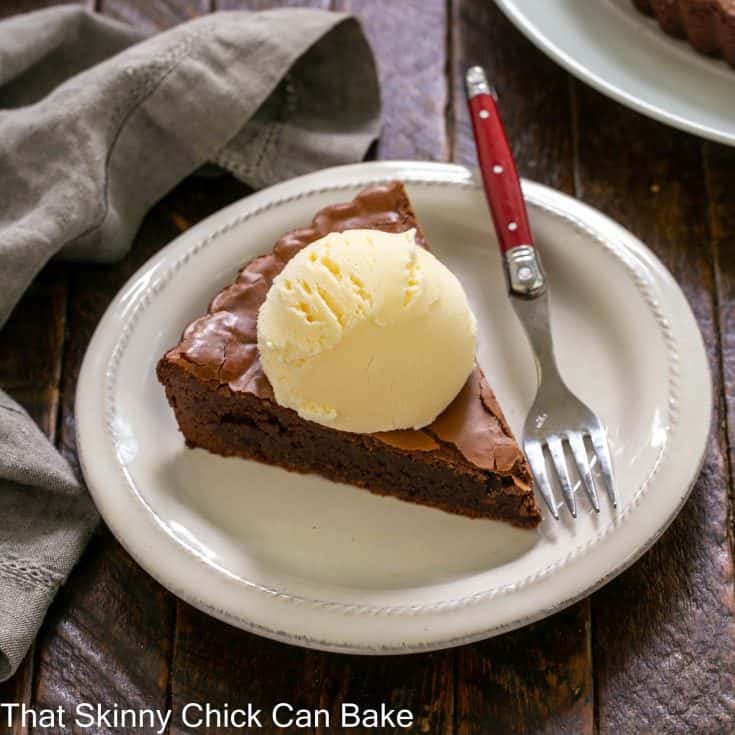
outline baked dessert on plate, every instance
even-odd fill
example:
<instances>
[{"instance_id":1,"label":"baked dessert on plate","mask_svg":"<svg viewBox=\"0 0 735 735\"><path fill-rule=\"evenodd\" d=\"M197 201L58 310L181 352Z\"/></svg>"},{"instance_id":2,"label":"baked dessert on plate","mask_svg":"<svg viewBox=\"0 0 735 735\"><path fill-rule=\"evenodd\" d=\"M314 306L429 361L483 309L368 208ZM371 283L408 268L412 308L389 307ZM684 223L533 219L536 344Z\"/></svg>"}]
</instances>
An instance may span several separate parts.
<instances>
[{"instance_id":1,"label":"baked dessert on plate","mask_svg":"<svg viewBox=\"0 0 735 735\"><path fill-rule=\"evenodd\" d=\"M180 341L160 359L156 372L188 445L226 456L238 456L359 486L372 492L466 516L501 520L523 528L534 528L540 521L530 470L482 370L474 362L474 321L457 280L427 252L428 245L402 183L395 182L366 189L350 202L332 205L318 212L310 224L283 236L268 254L253 259L241 269L235 281L214 297L206 314L187 326ZM392 287L393 270L400 274L403 291ZM445 354L434 355L429 347L439 344ZM364 357L367 378L357 376Z\"/></svg>"},{"instance_id":2,"label":"baked dessert on plate","mask_svg":"<svg viewBox=\"0 0 735 735\"><path fill-rule=\"evenodd\" d=\"M704 54L722 57L735 68L735 0L633 0L636 7L643 12L655 17L664 31L673 36L687 39L695 49Z\"/></svg>"}]
</instances>

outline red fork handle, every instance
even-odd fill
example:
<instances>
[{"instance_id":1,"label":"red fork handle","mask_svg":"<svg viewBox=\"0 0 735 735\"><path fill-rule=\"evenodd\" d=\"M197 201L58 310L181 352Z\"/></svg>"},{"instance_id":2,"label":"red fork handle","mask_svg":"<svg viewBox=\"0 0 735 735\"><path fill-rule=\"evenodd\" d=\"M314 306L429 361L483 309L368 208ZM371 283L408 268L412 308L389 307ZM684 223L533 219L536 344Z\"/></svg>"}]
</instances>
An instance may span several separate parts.
<instances>
[{"instance_id":1,"label":"red fork handle","mask_svg":"<svg viewBox=\"0 0 735 735\"><path fill-rule=\"evenodd\" d=\"M488 85L483 71L478 67L474 67L467 72L467 87L468 101L485 193L492 215L502 253L521 245L534 246L524 199L517 170L495 99Z\"/></svg>"},{"instance_id":2,"label":"red fork handle","mask_svg":"<svg viewBox=\"0 0 735 735\"><path fill-rule=\"evenodd\" d=\"M488 83L484 70L480 67L471 67L466 74L467 95L484 188L495 226L498 241L503 257L508 288L511 295L527 299L535 298L546 292L546 281L539 257L534 245L528 219L526 207L516 167L495 100L495 96Z\"/></svg>"}]
</instances>

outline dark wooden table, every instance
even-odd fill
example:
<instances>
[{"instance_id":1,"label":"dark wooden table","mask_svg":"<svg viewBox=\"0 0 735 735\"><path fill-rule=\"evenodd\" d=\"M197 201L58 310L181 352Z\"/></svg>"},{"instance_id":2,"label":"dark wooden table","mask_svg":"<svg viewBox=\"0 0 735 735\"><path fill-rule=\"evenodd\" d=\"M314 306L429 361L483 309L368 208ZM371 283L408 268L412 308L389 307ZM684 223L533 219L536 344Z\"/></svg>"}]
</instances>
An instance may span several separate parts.
<instances>
[{"instance_id":1,"label":"dark wooden table","mask_svg":"<svg viewBox=\"0 0 735 735\"><path fill-rule=\"evenodd\" d=\"M79 701L178 709L187 701L239 704L251 700L266 708L281 700L300 706L336 708L345 700L372 706L384 702L414 710L416 733L581 733L709 735L735 732L735 627L733 593L733 450L735 419L735 151L662 126L624 108L577 82L532 47L488 0L216 0L142 0L100 0L95 10L155 30L216 9L303 5L352 11L361 18L379 61L384 101L384 125L377 153L380 158L450 160L473 165L474 151L460 82L462 69L471 62L486 65L502 94L502 107L522 174L576 196L609 214L645 241L673 272L692 304L707 345L715 387L714 424L704 467L691 499L668 532L642 560L595 595L542 622L485 642L434 654L379 658L324 654L275 643L217 622L170 595L133 562L103 525L53 605L36 644L15 679L0 687L0 700L71 709ZM227 177L217 181L188 180L153 208L140 230L131 255L115 266L51 265L42 272L0 335L0 384L21 401L69 459L75 461L73 401L78 370L89 339L105 307L126 279L153 253L193 223L248 193L242 184ZM0 16L37 8L39 1L2 0ZM169 732L186 732L179 718Z\"/></svg>"}]
</instances>

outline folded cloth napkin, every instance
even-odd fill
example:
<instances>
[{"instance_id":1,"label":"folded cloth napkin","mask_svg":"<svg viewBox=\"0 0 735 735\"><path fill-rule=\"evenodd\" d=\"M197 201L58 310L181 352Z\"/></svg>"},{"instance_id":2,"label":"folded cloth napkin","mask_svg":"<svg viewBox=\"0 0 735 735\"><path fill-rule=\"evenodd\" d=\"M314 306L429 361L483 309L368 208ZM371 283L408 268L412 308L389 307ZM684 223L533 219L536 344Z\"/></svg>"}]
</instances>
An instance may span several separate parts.
<instances>
[{"instance_id":1,"label":"folded cloth napkin","mask_svg":"<svg viewBox=\"0 0 735 735\"><path fill-rule=\"evenodd\" d=\"M207 162L214 162L256 188L322 167L361 159L379 130L379 94L373 58L357 21L342 14L292 8L257 13L237 12L211 14L147 39L137 30L80 9L62 7L15 17L0 23L0 327L32 279L52 256L110 262L125 254L147 209L180 181ZM0 681L13 674L36 634L50 602L78 558L96 522L96 515L82 484L21 407L0 390Z\"/></svg>"}]
</instances>

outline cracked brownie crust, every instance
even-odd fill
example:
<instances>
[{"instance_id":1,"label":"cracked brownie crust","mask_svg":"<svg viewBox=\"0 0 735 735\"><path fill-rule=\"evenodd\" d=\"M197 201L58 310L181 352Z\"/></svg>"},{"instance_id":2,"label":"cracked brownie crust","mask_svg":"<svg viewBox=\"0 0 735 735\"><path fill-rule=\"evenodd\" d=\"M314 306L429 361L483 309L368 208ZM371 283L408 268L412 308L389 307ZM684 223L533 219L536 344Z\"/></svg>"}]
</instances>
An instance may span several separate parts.
<instances>
[{"instance_id":1,"label":"cracked brownie crust","mask_svg":"<svg viewBox=\"0 0 735 735\"><path fill-rule=\"evenodd\" d=\"M643 12L655 17L664 31L671 35L686 39L700 52L708 55L719 56L735 67L735 0L633 0L636 7Z\"/></svg>"}]
</instances>

